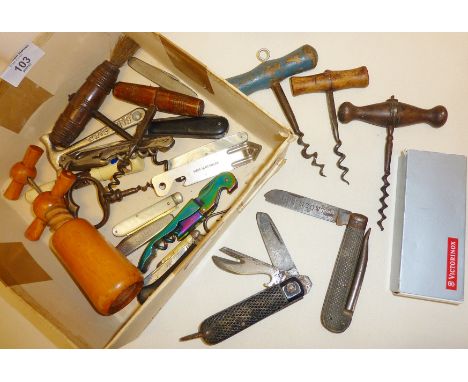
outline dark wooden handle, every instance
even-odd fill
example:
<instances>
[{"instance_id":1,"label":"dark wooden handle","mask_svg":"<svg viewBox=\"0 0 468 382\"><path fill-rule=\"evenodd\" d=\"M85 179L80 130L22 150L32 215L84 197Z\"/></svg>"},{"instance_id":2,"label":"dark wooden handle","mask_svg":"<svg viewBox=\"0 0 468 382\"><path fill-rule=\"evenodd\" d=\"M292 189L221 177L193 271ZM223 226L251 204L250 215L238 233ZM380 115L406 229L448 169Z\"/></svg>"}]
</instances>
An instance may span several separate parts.
<instances>
[{"instance_id":1,"label":"dark wooden handle","mask_svg":"<svg viewBox=\"0 0 468 382\"><path fill-rule=\"evenodd\" d=\"M293 96L309 93L318 92L322 92L353 88L358 88L367 87L369 83L369 75L366 67L364 66L357 68L348 70L334 71L328 70L322 73L314 75L301 77L290 77L290 84Z\"/></svg>"},{"instance_id":2,"label":"dark wooden handle","mask_svg":"<svg viewBox=\"0 0 468 382\"><path fill-rule=\"evenodd\" d=\"M180 93L175 92L161 88L131 83L119 82L114 86L113 95L117 98L143 107L156 106L159 111L178 115L189 116L202 116L204 109L204 104L203 100Z\"/></svg>"},{"instance_id":3,"label":"dark wooden handle","mask_svg":"<svg viewBox=\"0 0 468 382\"><path fill-rule=\"evenodd\" d=\"M393 97L385 102L366 106L358 107L348 102L343 103L339 108L338 113L338 118L341 123L347 123L354 120L357 120L383 127L402 127L420 123L425 123L435 128L443 126L447 120L448 114L446 108L440 105L430 109L423 109L400 102Z\"/></svg>"},{"instance_id":4,"label":"dark wooden handle","mask_svg":"<svg viewBox=\"0 0 468 382\"><path fill-rule=\"evenodd\" d=\"M119 72L119 68L115 65L108 61L105 61L97 67L96 67L76 93L71 97L67 106L56 122L50 134L50 139L53 144L58 146L67 147L74 141L83 130L93 115L93 112L97 111L104 101L106 97L110 92L117 79Z\"/></svg>"}]
</instances>

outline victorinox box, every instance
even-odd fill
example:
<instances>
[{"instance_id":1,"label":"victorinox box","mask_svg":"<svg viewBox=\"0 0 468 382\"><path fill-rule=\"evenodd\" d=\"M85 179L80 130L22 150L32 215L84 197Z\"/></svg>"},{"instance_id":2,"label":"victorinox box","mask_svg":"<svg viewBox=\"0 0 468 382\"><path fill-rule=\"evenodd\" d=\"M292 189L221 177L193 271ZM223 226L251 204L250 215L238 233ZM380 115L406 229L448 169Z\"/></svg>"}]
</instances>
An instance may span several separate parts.
<instances>
[{"instance_id":1,"label":"victorinox box","mask_svg":"<svg viewBox=\"0 0 468 382\"><path fill-rule=\"evenodd\" d=\"M49 247L50 232L47 228L38 242L25 240L24 231L33 219L31 205L22 197L15 202L0 198L1 217L0 242L0 293L60 347L119 347L136 338L144 329L182 283L201 258L240 213L256 192L283 165L286 150L293 137L291 131L278 123L229 83L212 72L203 64L161 34L153 33L129 33L140 46L135 56L174 75L194 90L205 103L205 113L225 116L229 122L229 135L239 132L247 132L249 141L261 145L261 152L254 162L232 170L238 181L238 189L230 195L223 193L218 210L230 209L217 220L195 249L183 260L158 289L142 306L135 299L122 310L111 316L101 316L91 306ZM0 147L2 192L9 182L9 169L16 162L20 161L29 144L41 145L38 137L49 132L68 101L68 96L77 90L96 66L108 58L119 33L39 33L31 38L33 43L42 50L43 55L17 87L0 80ZM111 244L115 245L121 240L112 235L112 225L158 200L151 189L112 205L110 220L100 231ZM109 95L98 110L109 117L118 117L134 109L135 105L120 101ZM83 208L82 215L94 223L101 217L94 191L86 192L80 193L80 203ZM148 161L145 170L121 179L123 184L128 187L146 183L158 170ZM176 143L165 158L172 158L209 142L192 139L176 139ZM40 184L55 179L55 173L44 154L36 166L38 175L35 180ZM117 81L155 85L124 64ZM180 191L184 198L184 203L197 196L207 180L188 187L177 184L172 192ZM102 124L93 120L86 127L80 138L97 130ZM135 265L143 248L130 259ZM157 118L165 117L164 113L158 113Z\"/></svg>"},{"instance_id":2,"label":"victorinox box","mask_svg":"<svg viewBox=\"0 0 468 382\"><path fill-rule=\"evenodd\" d=\"M392 266L391 281L391 291L398 295L458 304L462 302L464 297L466 184L466 156L411 150L407 150L401 154L399 163Z\"/></svg>"}]
</instances>

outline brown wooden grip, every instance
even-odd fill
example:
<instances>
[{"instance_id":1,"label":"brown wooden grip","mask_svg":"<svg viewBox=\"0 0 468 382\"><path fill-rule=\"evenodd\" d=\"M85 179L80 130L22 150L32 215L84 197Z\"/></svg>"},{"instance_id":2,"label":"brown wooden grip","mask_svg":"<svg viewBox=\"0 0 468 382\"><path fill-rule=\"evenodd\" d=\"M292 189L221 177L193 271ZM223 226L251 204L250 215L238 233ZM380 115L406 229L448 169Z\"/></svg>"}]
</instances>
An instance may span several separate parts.
<instances>
[{"instance_id":1,"label":"brown wooden grip","mask_svg":"<svg viewBox=\"0 0 468 382\"><path fill-rule=\"evenodd\" d=\"M56 122L50 134L50 141L55 145L64 147L68 147L78 136L83 130L93 115L94 112L98 110L111 90L117 79L119 72L119 67L109 61L105 61L97 67L96 67L76 93L71 97L67 106Z\"/></svg>"},{"instance_id":2,"label":"brown wooden grip","mask_svg":"<svg viewBox=\"0 0 468 382\"><path fill-rule=\"evenodd\" d=\"M119 82L114 86L113 95L118 99L132 103L142 107L156 106L158 111L179 115L188 116L202 116L204 109L204 104L203 100L161 88L131 83Z\"/></svg>"},{"instance_id":3,"label":"brown wooden grip","mask_svg":"<svg viewBox=\"0 0 468 382\"><path fill-rule=\"evenodd\" d=\"M57 179L51 191L43 192L37 196L33 203L33 210L36 217L28 227L25 232L25 237L29 240L34 241L39 240L47 224L46 213L50 208L58 206L65 206L64 196L68 191L76 180L76 176L71 172L66 170L62 170Z\"/></svg>"},{"instance_id":4,"label":"brown wooden grip","mask_svg":"<svg viewBox=\"0 0 468 382\"><path fill-rule=\"evenodd\" d=\"M441 127L446 122L448 115L446 108L440 105L430 109L423 109L403 103L392 97L385 102L361 107L358 107L348 102L343 103L338 110L338 118L341 123L347 123L354 120L357 120L383 127L402 127L420 123L425 123L435 128Z\"/></svg>"},{"instance_id":5,"label":"brown wooden grip","mask_svg":"<svg viewBox=\"0 0 468 382\"><path fill-rule=\"evenodd\" d=\"M136 297L143 285L143 277L136 267L101 235L94 226L84 219L73 219L65 209L56 208L51 210L46 214L51 228L55 231L51 239L52 247L64 266L89 300L98 313L105 315L111 315L122 309Z\"/></svg>"},{"instance_id":6,"label":"brown wooden grip","mask_svg":"<svg viewBox=\"0 0 468 382\"><path fill-rule=\"evenodd\" d=\"M325 72L318 74L309 76L297 77L291 77L290 80L291 91L294 96L316 92L322 92L339 90L351 88L360 88L367 87L369 83L369 77L367 68L363 66L361 67L347 70L335 71L326 70Z\"/></svg>"},{"instance_id":7,"label":"brown wooden grip","mask_svg":"<svg viewBox=\"0 0 468 382\"><path fill-rule=\"evenodd\" d=\"M4 193L4 197L10 200L17 200L19 197L25 184L28 182L28 178L34 179L36 177L37 173L35 166L44 151L39 147L34 145L30 145L27 149L24 156L22 161L17 163L13 165L10 171L10 176L12 180L10 184L7 188Z\"/></svg>"}]
</instances>

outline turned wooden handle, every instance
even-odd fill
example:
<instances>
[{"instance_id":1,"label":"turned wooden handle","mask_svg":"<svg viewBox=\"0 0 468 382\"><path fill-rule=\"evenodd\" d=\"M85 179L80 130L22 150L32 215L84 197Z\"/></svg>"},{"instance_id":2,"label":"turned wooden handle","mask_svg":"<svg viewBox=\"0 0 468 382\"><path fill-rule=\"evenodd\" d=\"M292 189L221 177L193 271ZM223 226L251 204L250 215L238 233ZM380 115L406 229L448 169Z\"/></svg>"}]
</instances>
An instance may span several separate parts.
<instances>
[{"instance_id":1,"label":"turned wooden handle","mask_svg":"<svg viewBox=\"0 0 468 382\"><path fill-rule=\"evenodd\" d=\"M363 66L358 68L348 70L334 71L327 70L322 73L314 75L301 77L290 77L290 84L293 96L309 93L331 91L352 88L360 88L367 87L369 83L369 77L367 68Z\"/></svg>"},{"instance_id":2,"label":"turned wooden handle","mask_svg":"<svg viewBox=\"0 0 468 382\"><path fill-rule=\"evenodd\" d=\"M203 100L180 93L161 88L131 83L119 82L114 86L113 95L118 99L132 103L143 107L156 106L158 111L179 115L188 116L202 116L204 109L204 104Z\"/></svg>"},{"instance_id":3,"label":"turned wooden handle","mask_svg":"<svg viewBox=\"0 0 468 382\"><path fill-rule=\"evenodd\" d=\"M57 179L51 191L43 192L37 196L33 203L33 210L36 217L28 227L25 232L25 236L28 240L35 241L40 238L47 224L46 213L51 207L60 206L65 206L64 196L68 191L76 180L76 176L71 172L66 170L62 170Z\"/></svg>"},{"instance_id":4,"label":"turned wooden handle","mask_svg":"<svg viewBox=\"0 0 468 382\"><path fill-rule=\"evenodd\" d=\"M83 130L93 115L93 112L98 110L111 90L117 79L119 72L119 67L113 64L109 61L105 61L97 66L78 90L71 97L67 106L57 120L49 136L52 143L57 146L68 147L78 136Z\"/></svg>"},{"instance_id":5,"label":"turned wooden handle","mask_svg":"<svg viewBox=\"0 0 468 382\"><path fill-rule=\"evenodd\" d=\"M430 109L423 109L400 102L392 97L385 102L366 106L358 107L348 102L343 103L338 110L338 118L341 123L347 123L354 120L357 120L383 127L402 127L420 123L425 123L435 128L443 126L447 119L448 113L445 107L440 105Z\"/></svg>"},{"instance_id":6,"label":"turned wooden handle","mask_svg":"<svg viewBox=\"0 0 468 382\"><path fill-rule=\"evenodd\" d=\"M248 95L260 90L271 88L273 83L279 82L286 78L313 68L317 65L318 57L316 50L311 45L305 45L288 54L279 58L266 61L260 64L250 71L227 79L227 81L236 87L245 94Z\"/></svg>"},{"instance_id":7,"label":"turned wooden handle","mask_svg":"<svg viewBox=\"0 0 468 382\"><path fill-rule=\"evenodd\" d=\"M64 209L50 209L47 215L51 229L55 231L51 239L52 247L62 263L99 314L106 315L111 315L122 309L134 299L143 286L143 277L136 267L101 235L88 221L79 218L73 219ZM59 222L57 226L55 221Z\"/></svg>"},{"instance_id":8,"label":"turned wooden handle","mask_svg":"<svg viewBox=\"0 0 468 382\"><path fill-rule=\"evenodd\" d=\"M34 145L30 145L27 149L22 161L14 164L10 171L10 176L12 180L10 184L4 193L4 197L10 200L17 200L19 197L25 184L28 182L28 178L34 179L36 177L37 173L35 166L44 151L39 147Z\"/></svg>"}]
</instances>

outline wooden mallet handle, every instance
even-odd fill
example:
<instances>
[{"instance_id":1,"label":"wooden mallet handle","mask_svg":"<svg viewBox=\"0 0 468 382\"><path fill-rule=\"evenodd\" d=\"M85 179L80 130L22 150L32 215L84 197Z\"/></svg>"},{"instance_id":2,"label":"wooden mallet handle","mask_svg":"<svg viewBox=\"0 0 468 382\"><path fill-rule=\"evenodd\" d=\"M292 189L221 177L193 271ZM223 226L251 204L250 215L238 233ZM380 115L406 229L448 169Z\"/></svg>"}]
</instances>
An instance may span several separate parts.
<instances>
[{"instance_id":1,"label":"wooden mallet handle","mask_svg":"<svg viewBox=\"0 0 468 382\"><path fill-rule=\"evenodd\" d=\"M76 180L76 176L71 172L66 170L62 170L57 179L51 191L43 192L37 196L33 203L33 210L36 216L25 232L25 237L32 241L38 240L47 225L47 220L45 216L46 212L52 207L57 206L65 206L64 196L68 191Z\"/></svg>"},{"instance_id":2,"label":"wooden mallet handle","mask_svg":"<svg viewBox=\"0 0 468 382\"><path fill-rule=\"evenodd\" d=\"M43 149L39 147L34 145L30 145L27 149L25 154L23 160L13 165L10 171L10 176L12 180L10 184L4 193L4 197L10 200L17 200L19 197L25 184L28 183L28 178L34 179L36 177L37 173L35 166L44 151Z\"/></svg>"},{"instance_id":3,"label":"wooden mallet handle","mask_svg":"<svg viewBox=\"0 0 468 382\"><path fill-rule=\"evenodd\" d=\"M448 113L445 107L440 105L430 109L423 109L400 102L392 97L386 102L359 107L347 102L343 103L338 110L338 118L341 123L347 123L354 120L358 120L364 122L383 127L402 127L420 123L425 123L435 128L443 126L447 119Z\"/></svg>"},{"instance_id":4,"label":"wooden mallet handle","mask_svg":"<svg viewBox=\"0 0 468 382\"><path fill-rule=\"evenodd\" d=\"M369 75L366 67L364 66L357 68L348 70L334 71L328 70L322 73L310 76L296 77L291 77L290 80L291 91L294 96L310 93L319 92L323 92L353 88L360 88L367 87L369 83Z\"/></svg>"},{"instance_id":5,"label":"wooden mallet handle","mask_svg":"<svg viewBox=\"0 0 468 382\"><path fill-rule=\"evenodd\" d=\"M118 82L113 89L113 95L117 98L143 107L156 106L158 111L185 116L192 116L197 117L203 115L204 107L204 101L198 98L161 88L137 84L122 82Z\"/></svg>"}]
</instances>

